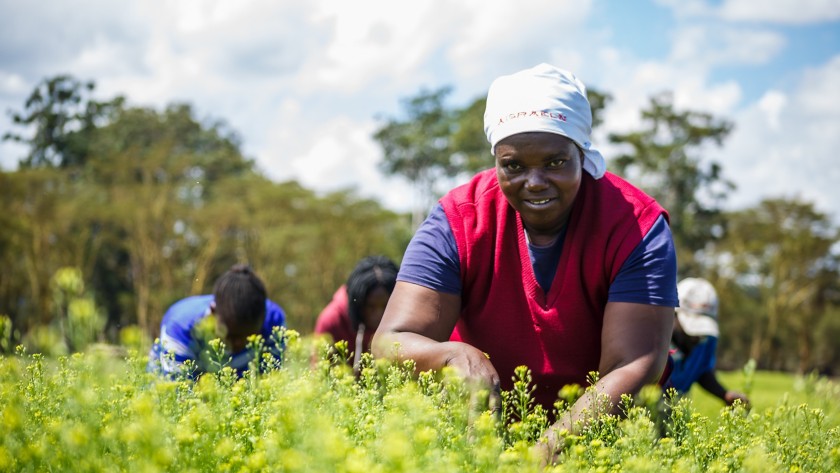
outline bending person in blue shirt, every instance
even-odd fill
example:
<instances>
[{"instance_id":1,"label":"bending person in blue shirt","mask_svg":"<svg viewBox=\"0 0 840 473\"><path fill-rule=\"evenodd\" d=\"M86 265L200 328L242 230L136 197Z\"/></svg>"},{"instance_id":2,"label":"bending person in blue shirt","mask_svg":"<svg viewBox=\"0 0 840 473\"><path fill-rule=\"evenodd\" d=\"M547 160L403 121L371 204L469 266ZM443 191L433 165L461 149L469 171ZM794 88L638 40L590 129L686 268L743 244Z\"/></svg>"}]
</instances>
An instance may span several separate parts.
<instances>
[{"instance_id":1,"label":"bending person in blue shirt","mask_svg":"<svg viewBox=\"0 0 840 473\"><path fill-rule=\"evenodd\" d=\"M267 298L265 286L259 277L246 265L234 265L215 282L213 294L192 296L178 301L168 309L162 320L159 340L153 346L149 355L148 370L170 376L184 375L193 378L209 370L207 352L207 342L215 338L221 339L226 347L226 365L236 370L240 376L247 367L253 356L247 348L247 337L259 333L265 342L264 348L269 350L279 359L281 347L277 347L272 332L276 327L285 327L285 314L280 306ZM186 360L192 360L190 372L184 372Z\"/></svg>"},{"instance_id":2,"label":"bending person in blue shirt","mask_svg":"<svg viewBox=\"0 0 840 473\"><path fill-rule=\"evenodd\" d=\"M719 381L716 374L716 350L719 333L718 320L718 296L713 286L707 280L698 278L685 278L677 286L680 307L676 308L676 316L672 338L671 355L674 361L673 370L666 387L673 387L681 394L685 394L695 382L708 392L724 401L727 405L731 405L739 399L744 405L749 406L749 399L745 394L724 388Z\"/></svg>"}]
</instances>

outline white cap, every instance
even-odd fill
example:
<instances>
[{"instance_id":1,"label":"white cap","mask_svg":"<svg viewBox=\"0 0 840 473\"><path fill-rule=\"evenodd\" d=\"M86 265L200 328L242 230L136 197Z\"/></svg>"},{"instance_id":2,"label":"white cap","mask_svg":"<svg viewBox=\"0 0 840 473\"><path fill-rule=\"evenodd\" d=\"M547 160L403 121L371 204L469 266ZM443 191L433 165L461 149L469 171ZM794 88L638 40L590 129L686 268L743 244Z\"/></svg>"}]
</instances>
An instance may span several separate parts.
<instances>
[{"instance_id":1,"label":"white cap","mask_svg":"<svg viewBox=\"0 0 840 473\"><path fill-rule=\"evenodd\" d=\"M497 78L489 87L484 118L484 127L487 138L491 145L491 153L495 154L495 146L500 140L515 134L529 132L545 132L558 134L573 140L584 152L583 169L598 180L606 172L606 163L601 154L590 145L592 119L590 103L587 98L584 84L571 73L548 64L542 63L532 68Z\"/></svg>"},{"instance_id":2,"label":"white cap","mask_svg":"<svg viewBox=\"0 0 840 473\"><path fill-rule=\"evenodd\" d=\"M709 281L699 278L686 278L679 282L677 286L680 307L676 311L679 323L686 334L693 336L719 336L719 329L717 320L719 301L716 291Z\"/></svg>"}]
</instances>

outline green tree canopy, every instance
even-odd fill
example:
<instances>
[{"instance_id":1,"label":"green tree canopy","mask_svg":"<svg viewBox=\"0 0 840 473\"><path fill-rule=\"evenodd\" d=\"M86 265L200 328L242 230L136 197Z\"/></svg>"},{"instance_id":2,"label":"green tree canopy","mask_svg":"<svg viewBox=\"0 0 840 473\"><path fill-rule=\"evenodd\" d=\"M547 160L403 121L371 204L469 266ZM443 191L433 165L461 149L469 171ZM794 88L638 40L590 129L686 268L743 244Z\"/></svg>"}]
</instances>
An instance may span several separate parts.
<instances>
[{"instance_id":1,"label":"green tree canopy","mask_svg":"<svg viewBox=\"0 0 840 473\"><path fill-rule=\"evenodd\" d=\"M452 147L452 136L455 129L456 112L445 105L445 99L451 92L451 87L443 87L436 90L422 90L415 96L402 101L405 119L388 118L373 136L383 149L383 159L381 166L384 172L390 175L401 175L408 180L419 198L420 206L413 211L413 226L417 227L436 196L435 184L440 178L453 176L462 170Z\"/></svg>"},{"instance_id":2,"label":"green tree canopy","mask_svg":"<svg viewBox=\"0 0 840 473\"><path fill-rule=\"evenodd\" d=\"M107 101L101 102L92 98L95 85L93 81L84 82L67 75L58 75L40 82L27 99L21 112L10 112L14 124L31 132L31 136L13 132L5 132L2 139L27 144L30 152L20 160L21 167L31 167L54 166L64 168L83 165L88 155L89 133L114 117L123 108L124 98L119 96Z\"/></svg>"},{"instance_id":3,"label":"green tree canopy","mask_svg":"<svg viewBox=\"0 0 840 473\"><path fill-rule=\"evenodd\" d=\"M306 333L312 329L316 317L360 257L377 252L398 260L408 240L407 219L347 191L321 196L292 182L276 184L258 173L252 160L242 156L239 137L220 120L198 119L190 104L174 103L161 110L145 107L125 107L120 99L102 103L116 104L105 116L89 96L94 84L63 76L38 85L26 107L32 121L20 114L18 139L30 148L18 171L0 173L0 201L5 211L0 217L4 230L0 236L0 257L7 270L0 274L0 313L9 314L15 328L23 334L34 328L56 325L48 281L58 268L67 266L81 269L85 282L108 315L111 330L137 323L146 334L155 335L166 307L178 299L193 294L210 292L214 280L234 263L250 263L266 282L272 295L287 311L291 327ZM23 139L22 134L33 127L49 129L48 139ZM56 96L45 101L46 90Z\"/></svg>"},{"instance_id":4,"label":"green tree canopy","mask_svg":"<svg viewBox=\"0 0 840 473\"><path fill-rule=\"evenodd\" d=\"M669 211L671 228L677 247L681 273L696 274L699 270L694 254L722 234L723 227L722 204L734 185L723 177L721 165L701 156L710 144L721 145L732 128L732 123L702 112L676 110L671 94L665 93L651 98L649 106L641 112L644 126L641 130L628 133L613 133L609 138L612 143L623 145L627 151L614 158L611 163L614 170L642 188Z\"/></svg>"},{"instance_id":5,"label":"green tree canopy","mask_svg":"<svg viewBox=\"0 0 840 473\"><path fill-rule=\"evenodd\" d=\"M803 373L822 364L814 350L823 338L820 327L836 326L825 319L837 316L836 307L840 305L840 256L832 251L840 239L828 216L815 210L813 204L797 200L769 199L763 201L756 207L730 213L727 232L706 254L711 277L728 279L747 294L754 301L731 305L727 311L729 316L722 321L733 324L733 329L724 331L733 339L743 333L749 340L749 357L758 360L761 366L774 369L797 370ZM839 355L835 352L822 355L830 360ZM722 305L731 302L723 298Z\"/></svg>"}]
</instances>

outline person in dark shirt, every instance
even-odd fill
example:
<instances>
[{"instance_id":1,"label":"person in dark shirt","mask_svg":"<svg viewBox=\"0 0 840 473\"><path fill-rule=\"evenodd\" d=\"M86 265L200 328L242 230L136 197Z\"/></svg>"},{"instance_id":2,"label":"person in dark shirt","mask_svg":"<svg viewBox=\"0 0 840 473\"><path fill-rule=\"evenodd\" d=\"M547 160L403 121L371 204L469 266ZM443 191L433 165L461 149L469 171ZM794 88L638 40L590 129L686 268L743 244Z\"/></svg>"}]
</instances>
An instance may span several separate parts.
<instances>
[{"instance_id":1,"label":"person in dark shirt","mask_svg":"<svg viewBox=\"0 0 840 473\"><path fill-rule=\"evenodd\" d=\"M743 393L725 388L718 379L716 373L716 350L719 333L718 316L719 300L716 290L709 281L699 278L686 278L678 283L679 306L675 312L675 321L671 344L671 356L674 361L673 370L665 387L672 387L684 396L695 382L709 393L719 398L728 405L732 405L736 400L748 407L750 402L747 396Z\"/></svg>"}]
</instances>

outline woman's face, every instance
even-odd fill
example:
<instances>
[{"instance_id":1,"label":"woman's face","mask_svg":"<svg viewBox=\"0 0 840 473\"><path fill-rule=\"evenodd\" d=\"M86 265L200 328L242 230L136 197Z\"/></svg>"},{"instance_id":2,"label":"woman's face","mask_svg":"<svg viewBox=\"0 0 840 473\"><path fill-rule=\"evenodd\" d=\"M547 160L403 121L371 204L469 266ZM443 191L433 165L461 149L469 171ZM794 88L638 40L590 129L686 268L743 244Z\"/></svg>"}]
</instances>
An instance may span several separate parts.
<instances>
[{"instance_id":1,"label":"woman's face","mask_svg":"<svg viewBox=\"0 0 840 473\"><path fill-rule=\"evenodd\" d=\"M362 322L365 324L366 330L375 330L378 326L383 316L390 294L383 286L378 286L370 291L361 309L361 314Z\"/></svg>"},{"instance_id":2,"label":"woman's face","mask_svg":"<svg viewBox=\"0 0 840 473\"><path fill-rule=\"evenodd\" d=\"M557 134L541 132L530 132L512 135L499 142L495 147L496 169L500 187L512 207L519 213L532 243L543 246L553 243L568 220L576 196L580 187L583 155L572 140Z\"/></svg>"}]
</instances>

